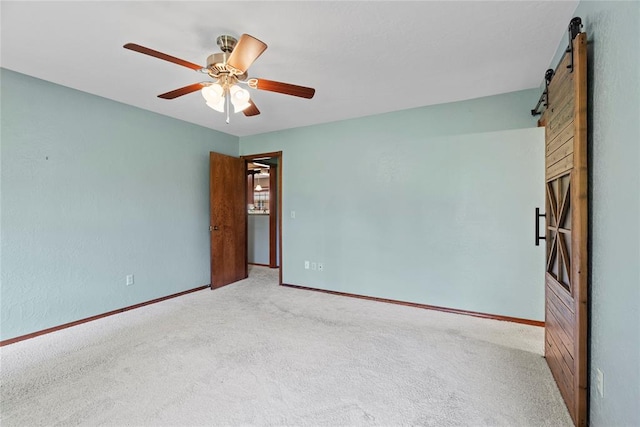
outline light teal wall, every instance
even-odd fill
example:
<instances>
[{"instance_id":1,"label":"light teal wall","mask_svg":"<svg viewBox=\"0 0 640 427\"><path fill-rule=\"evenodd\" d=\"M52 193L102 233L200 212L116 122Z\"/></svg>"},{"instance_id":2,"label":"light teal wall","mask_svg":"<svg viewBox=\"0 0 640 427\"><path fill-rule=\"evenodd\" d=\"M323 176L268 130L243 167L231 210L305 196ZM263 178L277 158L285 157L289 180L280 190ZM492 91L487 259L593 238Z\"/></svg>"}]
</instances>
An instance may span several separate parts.
<instances>
[{"instance_id":1,"label":"light teal wall","mask_svg":"<svg viewBox=\"0 0 640 427\"><path fill-rule=\"evenodd\" d=\"M530 319L544 320L544 248L534 246L533 209L544 204L544 136L529 112L539 97L538 89L467 101L421 108L375 116L240 138L242 155L283 150L283 279L285 283ZM324 272L304 270L304 260L324 263Z\"/></svg>"},{"instance_id":2,"label":"light teal wall","mask_svg":"<svg viewBox=\"0 0 640 427\"><path fill-rule=\"evenodd\" d=\"M593 426L640 426L640 164L640 2L634 1L626 2L610 1L582 1L573 15L582 18L588 39L588 78L589 128L591 236L590 261L591 270L590 395L590 419ZM604 397L599 397L595 387L595 368L601 369L604 374ZM566 35L559 43L559 52L550 67L555 67L562 51L567 45Z\"/></svg>"},{"instance_id":3,"label":"light teal wall","mask_svg":"<svg viewBox=\"0 0 640 427\"><path fill-rule=\"evenodd\" d=\"M2 69L1 74L1 253L1 339L7 339L210 283L209 252L208 151L238 155L238 138ZM127 287L125 281L126 274L134 274L135 284Z\"/></svg>"}]
</instances>

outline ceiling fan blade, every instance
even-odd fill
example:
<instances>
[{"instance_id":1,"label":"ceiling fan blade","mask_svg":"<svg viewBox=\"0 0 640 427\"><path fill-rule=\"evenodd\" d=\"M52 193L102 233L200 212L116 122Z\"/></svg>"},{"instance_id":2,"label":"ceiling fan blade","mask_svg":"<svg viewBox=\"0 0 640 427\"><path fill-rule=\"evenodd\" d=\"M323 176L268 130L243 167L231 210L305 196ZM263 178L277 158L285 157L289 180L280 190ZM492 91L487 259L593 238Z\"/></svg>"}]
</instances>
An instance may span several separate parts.
<instances>
[{"instance_id":1,"label":"ceiling fan blade","mask_svg":"<svg viewBox=\"0 0 640 427\"><path fill-rule=\"evenodd\" d=\"M244 110L243 111L244 115L248 117L253 116L261 114L260 113L259 109L258 109L255 104L252 100L248 100L251 105Z\"/></svg>"},{"instance_id":2,"label":"ceiling fan blade","mask_svg":"<svg viewBox=\"0 0 640 427\"><path fill-rule=\"evenodd\" d=\"M233 49L227 61L227 66L233 71L239 74L244 73L251 65L266 49L268 45L254 37L247 34L243 34Z\"/></svg>"},{"instance_id":3,"label":"ceiling fan blade","mask_svg":"<svg viewBox=\"0 0 640 427\"><path fill-rule=\"evenodd\" d=\"M131 50L164 60L198 71L202 69L203 67L197 64L192 63L173 56L168 55L161 52L132 43L126 43L123 47L127 49Z\"/></svg>"},{"instance_id":4,"label":"ceiling fan blade","mask_svg":"<svg viewBox=\"0 0 640 427\"><path fill-rule=\"evenodd\" d=\"M163 99L174 99L181 96L197 91L201 89L206 85L202 83L197 83L177 89L157 96Z\"/></svg>"},{"instance_id":5,"label":"ceiling fan blade","mask_svg":"<svg viewBox=\"0 0 640 427\"><path fill-rule=\"evenodd\" d=\"M263 79L249 79L248 82L249 86L255 89L270 91L304 98L309 99L313 98L316 89L291 84L274 81Z\"/></svg>"}]
</instances>

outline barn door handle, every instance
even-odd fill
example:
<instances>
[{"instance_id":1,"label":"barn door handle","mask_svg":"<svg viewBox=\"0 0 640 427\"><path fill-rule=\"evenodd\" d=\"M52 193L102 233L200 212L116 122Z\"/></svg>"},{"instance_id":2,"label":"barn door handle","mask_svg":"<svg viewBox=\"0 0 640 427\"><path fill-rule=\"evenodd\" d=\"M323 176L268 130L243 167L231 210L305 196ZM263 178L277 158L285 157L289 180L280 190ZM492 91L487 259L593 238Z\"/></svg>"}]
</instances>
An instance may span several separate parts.
<instances>
[{"instance_id":1,"label":"barn door handle","mask_svg":"<svg viewBox=\"0 0 640 427\"><path fill-rule=\"evenodd\" d=\"M546 214L544 213L540 213L540 208L536 208L535 211L535 245L538 246L540 245L540 240L546 240L546 235L540 236L540 217L546 218Z\"/></svg>"}]
</instances>

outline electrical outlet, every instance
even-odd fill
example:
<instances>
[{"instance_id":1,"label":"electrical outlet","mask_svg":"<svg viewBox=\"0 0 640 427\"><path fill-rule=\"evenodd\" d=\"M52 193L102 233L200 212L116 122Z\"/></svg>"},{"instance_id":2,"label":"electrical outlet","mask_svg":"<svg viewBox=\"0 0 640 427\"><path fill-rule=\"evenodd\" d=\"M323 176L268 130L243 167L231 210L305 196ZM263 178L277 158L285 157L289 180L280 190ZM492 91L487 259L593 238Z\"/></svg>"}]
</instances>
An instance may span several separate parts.
<instances>
[{"instance_id":1,"label":"electrical outlet","mask_svg":"<svg viewBox=\"0 0 640 427\"><path fill-rule=\"evenodd\" d=\"M292 219L295 219L296 217L296 213L293 209L291 212L290 210L290 215Z\"/></svg>"},{"instance_id":2,"label":"electrical outlet","mask_svg":"<svg viewBox=\"0 0 640 427\"><path fill-rule=\"evenodd\" d=\"M310 267L310 262L306 260L304 262L304 267L305 269L309 269Z\"/></svg>"},{"instance_id":3,"label":"electrical outlet","mask_svg":"<svg viewBox=\"0 0 640 427\"><path fill-rule=\"evenodd\" d=\"M596 388L599 395L602 399L604 396L604 376L602 371L598 368L596 368Z\"/></svg>"},{"instance_id":4,"label":"electrical outlet","mask_svg":"<svg viewBox=\"0 0 640 427\"><path fill-rule=\"evenodd\" d=\"M134 275L132 274L126 276L126 285L129 286L134 284Z\"/></svg>"},{"instance_id":5,"label":"electrical outlet","mask_svg":"<svg viewBox=\"0 0 640 427\"><path fill-rule=\"evenodd\" d=\"M317 265L316 262L312 262L311 265L311 270L315 270L317 269Z\"/></svg>"},{"instance_id":6,"label":"electrical outlet","mask_svg":"<svg viewBox=\"0 0 640 427\"><path fill-rule=\"evenodd\" d=\"M323 263L318 263L317 266L318 271L323 271Z\"/></svg>"}]
</instances>

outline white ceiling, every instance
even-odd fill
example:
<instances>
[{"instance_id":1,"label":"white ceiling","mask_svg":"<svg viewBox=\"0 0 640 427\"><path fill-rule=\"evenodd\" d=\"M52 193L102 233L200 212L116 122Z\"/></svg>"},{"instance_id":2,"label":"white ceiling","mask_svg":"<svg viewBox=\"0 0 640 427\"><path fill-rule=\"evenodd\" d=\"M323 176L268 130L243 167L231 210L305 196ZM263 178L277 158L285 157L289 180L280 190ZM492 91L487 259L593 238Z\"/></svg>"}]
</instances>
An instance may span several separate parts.
<instances>
[{"instance_id":1,"label":"white ceiling","mask_svg":"<svg viewBox=\"0 0 640 427\"><path fill-rule=\"evenodd\" d=\"M1 2L1 66L12 70L230 134L242 136L508 92L539 86L577 5L577 1L348 1L249 2L241 1L149 2L133 1ZM206 76L183 67L121 48L130 41L204 66L207 55L219 52L215 37L226 33L237 37L246 32L266 42L269 47L250 69L250 76L314 87L317 95L309 100L263 91L250 92L262 114L253 118L234 113L228 126L223 115L208 108L198 91L171 101L157 98L158 94L207 79Z\"/></svg>"}]
</instances>

